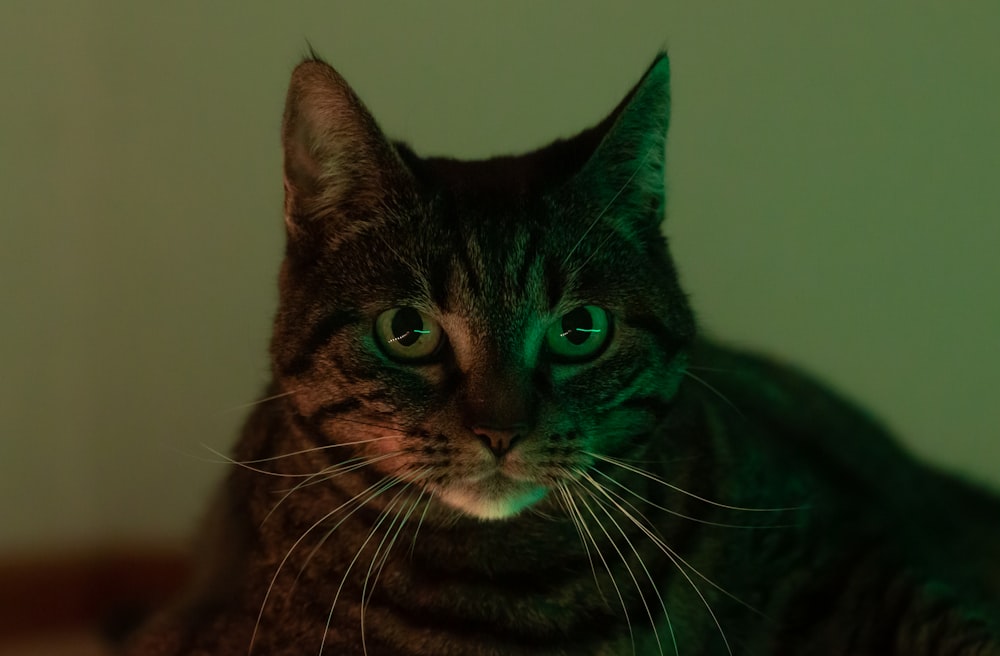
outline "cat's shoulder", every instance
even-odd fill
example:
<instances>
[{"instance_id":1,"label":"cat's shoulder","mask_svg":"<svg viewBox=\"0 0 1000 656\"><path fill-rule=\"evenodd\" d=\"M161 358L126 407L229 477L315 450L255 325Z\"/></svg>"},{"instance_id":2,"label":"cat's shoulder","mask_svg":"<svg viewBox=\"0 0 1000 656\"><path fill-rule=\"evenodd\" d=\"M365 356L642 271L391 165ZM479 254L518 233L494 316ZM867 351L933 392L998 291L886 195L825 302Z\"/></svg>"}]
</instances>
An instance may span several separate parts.
<instances>
[{"instance_id":1,"label":"cat's shoulder","mask_svg":"<svg viewBox=\"0 0 1000 656\"><path fill-rule=\"evenodd\" d=\"M792 439L822 443L830 434L842 435L849 432L857 440L879 449L884 457L899 457L900 451L886 429L862 404L834 388L800 366L774 356L731 347L706 338L698 338L689 352L688 375L702 386L703 395L727 406L741 419L764 424Z\"/></svg>"}]
</instances>

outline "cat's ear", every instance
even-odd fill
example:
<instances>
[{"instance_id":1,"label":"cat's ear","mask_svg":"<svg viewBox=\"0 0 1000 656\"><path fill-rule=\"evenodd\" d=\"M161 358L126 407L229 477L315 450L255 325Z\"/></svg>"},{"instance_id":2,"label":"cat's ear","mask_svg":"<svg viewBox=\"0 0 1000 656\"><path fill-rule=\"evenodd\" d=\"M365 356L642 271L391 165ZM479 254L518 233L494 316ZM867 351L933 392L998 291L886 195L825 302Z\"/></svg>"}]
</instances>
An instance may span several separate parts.
<instances>
[{"instance_id":1,"label":"cat's ear","mask_svg":"<svg viewBox=\"0 0 1000 656\"><path fill-rule=\"evenodd\" d=\"M634 220L653 220L658 225L662 219L665 196L665 165L666 143L670 112L670 68L667 53L659 53L641 79L612 112L596 129L605 135L577 176L577 187L586 191L600 207L607 207L614 215L634 217Z\"/></svg>"},{"instance_id":2,"label":"cat's ear","mask_svg":"<svg viewBox=\"0 0 1000 656\"><path fill-rule=\"evenodd\" d=\"M285 219L290 239L305 235L312 238L319 228L326 232L334 224L380 206L385 194L399 185L399 176L406 174L395 150L382 133L372 116L342 77L326 63L314 58L298 65L292 74L283 120L282 139L284 155Z\"/></svg>"}]
</instances>

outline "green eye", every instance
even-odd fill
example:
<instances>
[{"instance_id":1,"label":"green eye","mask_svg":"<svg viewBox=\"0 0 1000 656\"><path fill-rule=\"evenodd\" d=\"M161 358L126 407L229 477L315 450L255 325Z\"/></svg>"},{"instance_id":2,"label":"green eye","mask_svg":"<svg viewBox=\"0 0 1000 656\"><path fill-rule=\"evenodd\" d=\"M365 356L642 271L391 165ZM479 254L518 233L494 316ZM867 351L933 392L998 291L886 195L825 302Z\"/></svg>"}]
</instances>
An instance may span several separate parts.
<instances>
[{"instance_id":1,"label":"green eye","mask_svg":"<svg viewBox=\"0 0 1000 656\"><path fill-rule=\"evenodd\" d=\"M383 350L393 359L404 362L416 362L432 358L437 352L443 340L443 331L438 323L427 315L412 307L399 307L382 312L376 320L374 330L376 339Z\"/></svg>"},{"instance_id":2,"label":"green eye","mask_svg":"<svg viewBox=\"0 0 1000 656\"><path fill-rule=\"evenodd\" d=\"M600 354L610 338L610 318L608 312L602 308L591 305L585 305L568 312L550 326L546 332L546 344L554 360L563 363L579 363L595 358Z\"/></svg>"}]
</instances>

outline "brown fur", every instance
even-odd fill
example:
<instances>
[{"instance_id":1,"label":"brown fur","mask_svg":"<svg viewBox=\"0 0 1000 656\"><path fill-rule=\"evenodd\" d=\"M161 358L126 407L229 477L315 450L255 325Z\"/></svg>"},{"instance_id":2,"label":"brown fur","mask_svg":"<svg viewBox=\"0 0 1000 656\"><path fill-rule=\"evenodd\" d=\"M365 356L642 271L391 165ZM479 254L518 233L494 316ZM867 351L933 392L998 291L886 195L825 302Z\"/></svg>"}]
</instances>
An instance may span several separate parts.
<instances>
[{"instance_id":1,"label":"brown fur","mask_svg":"<svg viewBox=\"0 0 1000 656\"><path fill-rule=\"evenodd\" d=\"M273 383L249 419L233 454L235 464L206 523L202 575L184 598L152 620L131 642L129 656L344 654L435 656L718 654L860 656L999 656L1000 500L914 461L866 414L789 366L727 350L698 336L659 228L665 205L663 178L669 92L667 60L663 56L601 125L527 155L471 163L420 158L403 145L391 144L341 77L319 60L302 63L292 77L284 124L287 248L272 347ZM447 337L429 360L399 361L378 343L375 320L397 307L411 308ZM546 350L547 329L581 306L602 308L614 322L595 354L567 364ZM503 450L488 446L487 431L506 435Z\"/></svg>"}]
</instances>

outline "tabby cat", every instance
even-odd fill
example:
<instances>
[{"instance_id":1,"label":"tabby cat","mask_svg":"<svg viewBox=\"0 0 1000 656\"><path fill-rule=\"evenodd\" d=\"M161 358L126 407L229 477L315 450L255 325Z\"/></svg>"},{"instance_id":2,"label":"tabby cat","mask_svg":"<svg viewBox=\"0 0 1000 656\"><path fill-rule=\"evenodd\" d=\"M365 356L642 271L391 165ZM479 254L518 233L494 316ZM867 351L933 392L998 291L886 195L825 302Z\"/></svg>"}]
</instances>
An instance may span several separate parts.
<instances>
[{"instance_id":1,"label":"tabby cat","mask_svg":"<svg viewBox=\"0 0 1000 656\"><path fill-rule=\"evenodd\" d=\"M315 56L299 65L292 76L283 125L286 245L272 345L273 381L246 424L223 489L206 522L200 574L183 597L140 630L127 649L131 655L632 655L1000 656L1000 500L914 461L866 414L794 369L702 339L659 228L665 212L664 159L670 101L668 59L660 54L626 98L599 125L525 155L470 161L419 157L406 145L389 141L341 76Z\"/></svg>"}]
</instances>

